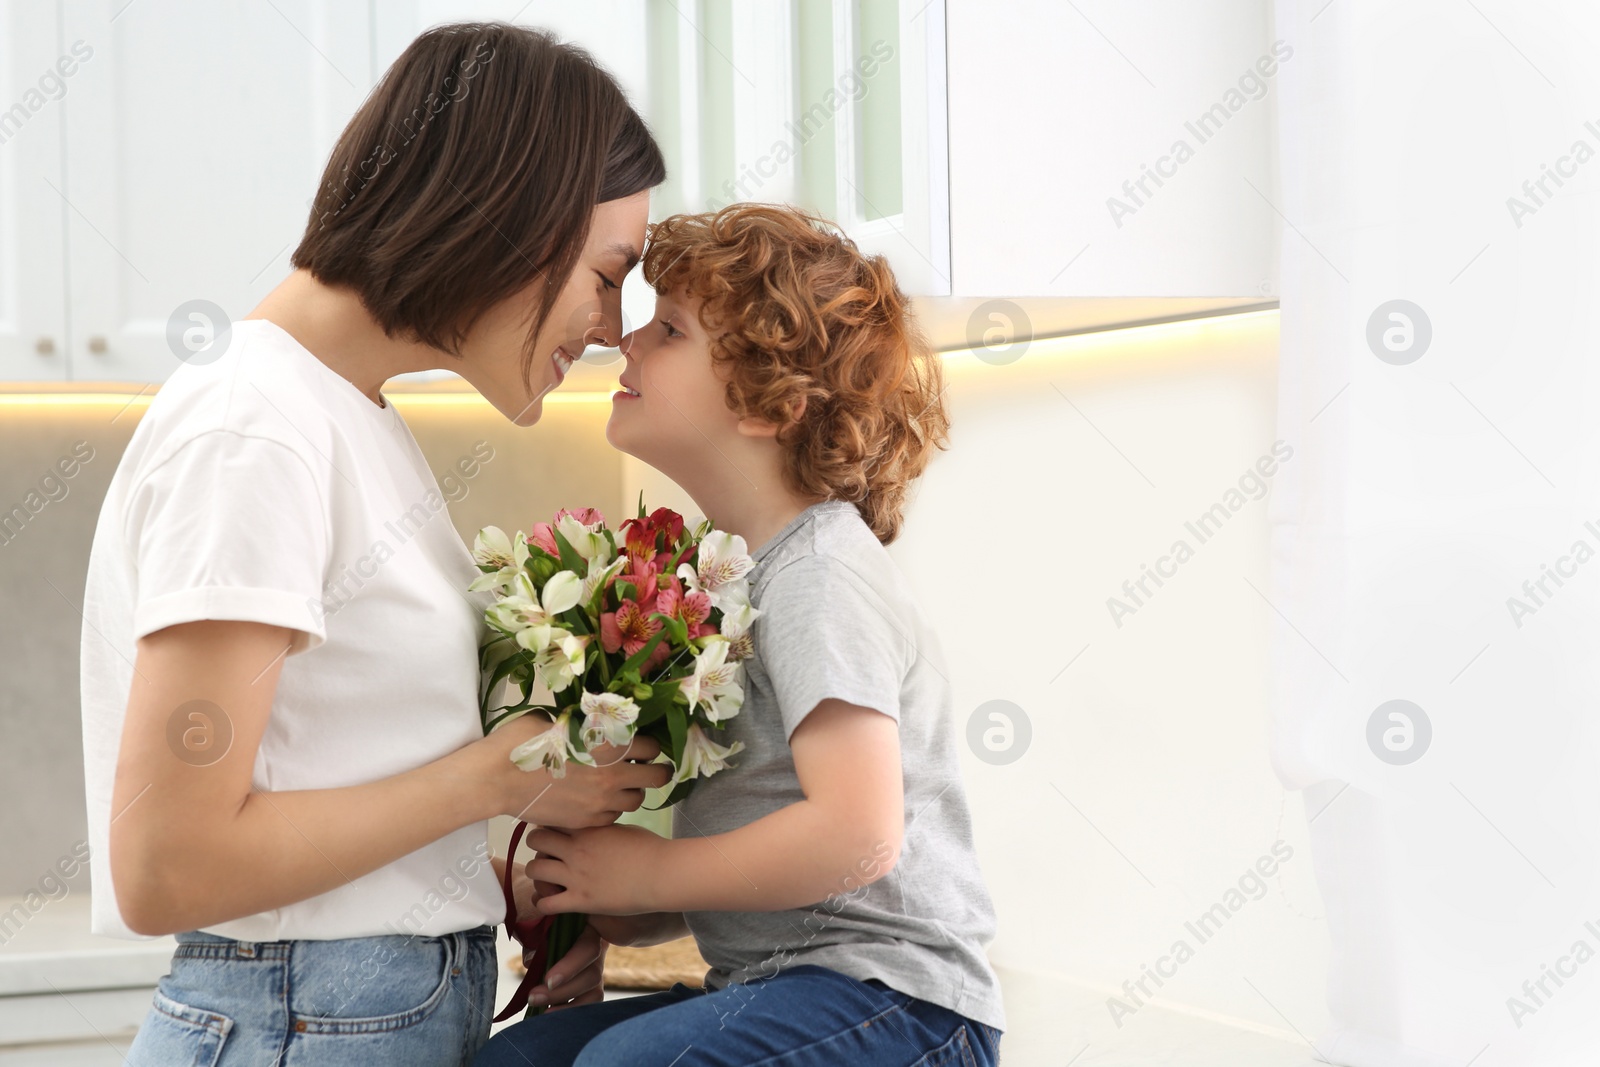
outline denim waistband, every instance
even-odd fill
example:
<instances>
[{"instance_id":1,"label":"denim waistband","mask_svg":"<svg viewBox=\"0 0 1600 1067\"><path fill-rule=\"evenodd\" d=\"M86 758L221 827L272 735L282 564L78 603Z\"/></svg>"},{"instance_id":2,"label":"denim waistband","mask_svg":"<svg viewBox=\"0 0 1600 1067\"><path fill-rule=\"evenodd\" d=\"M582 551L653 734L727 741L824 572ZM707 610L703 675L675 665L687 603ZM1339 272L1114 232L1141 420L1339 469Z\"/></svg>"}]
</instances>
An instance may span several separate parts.
<instances>
[{"instance_id":1,"label":"denim waistband","mask_svg":"<svg viewBox=\"0 0 1600 1067\"><path fill-rule=\"evenodd\" d=\"M365 942L379 943L389 941L439 940L452 937L459 937L465 940L485 939L493 942L496 937L496 928L488 925L480 926L430 937L420 935L390 934L341 939L287 939L271 941L245 941L198 930L180 932L174 935L179 947L178 952L185 957L260 959L288 959L293 945L302 940Z\"/></svg>"}]
</instances>

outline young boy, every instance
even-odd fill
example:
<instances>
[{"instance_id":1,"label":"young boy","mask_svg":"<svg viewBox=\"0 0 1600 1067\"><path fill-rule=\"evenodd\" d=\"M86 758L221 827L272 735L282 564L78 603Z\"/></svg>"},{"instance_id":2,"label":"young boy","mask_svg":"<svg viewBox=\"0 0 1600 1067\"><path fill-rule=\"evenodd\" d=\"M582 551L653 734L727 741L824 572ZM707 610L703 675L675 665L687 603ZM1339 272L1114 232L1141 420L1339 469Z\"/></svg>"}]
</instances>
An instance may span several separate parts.
<instances>
[{"instance_id":1,"label":"young boy","mask_svg":"<svg viewBox=\"0 0 1600 1067\"><path fill-rule=\"evenodd\" d=\"M540 900L544 912L584 911L607 941L648 945L692 933L710 967L705 986L559 1010L518 1024L492 1039L475 1062L488 1065L893 1064L995 1064L1004 1019L998 984L982 948L994 935L994 913L974 855L969 813L959 776L951 698L938 639L884 547L899 534L906 490L948 438L940 372L886 263L793 209L740 203L712 215L674 216L653 227L643 273L658 294L656 319L623 340L626 363L606 434L613 444L673 478L720 529L741 536L751 549L752 653L745 661L744 703L718 741L745 745L728 769L702 781L674 811L673 840L631 826L533 833L531 876L560 890Z\"/></svg>"}]
</instances>

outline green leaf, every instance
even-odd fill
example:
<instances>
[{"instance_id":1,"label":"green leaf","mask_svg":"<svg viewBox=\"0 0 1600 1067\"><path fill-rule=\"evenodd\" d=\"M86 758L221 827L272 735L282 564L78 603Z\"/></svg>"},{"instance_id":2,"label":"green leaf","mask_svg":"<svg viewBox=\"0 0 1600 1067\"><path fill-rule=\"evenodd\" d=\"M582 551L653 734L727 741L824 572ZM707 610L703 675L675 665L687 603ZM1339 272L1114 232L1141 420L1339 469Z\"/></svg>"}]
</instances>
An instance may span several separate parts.
<instances>
[{"instance_id":1,"label":"green leaf","mask_svg":"<svg viewBox=\"0 0 1600 1067\"><path fill-rule=\"evenodd\" d=\"M497 709L490 713L489 721L490 725L485 735L505 722L524 714L528 714L536 712L544 714L547 718L552 718L556 710L553 706L533 703L520 703L515 705L510 705Z\"/></svg>"},{"instance_id":2,"label":"green leaf","mask_svg":"<svg viewBox=\"0 0 1600 1067\"><path fill-rule=\"evenodd\" d=\"M681 765L687 738L688 717L685 711L674 704L667 707L667 719L671 740L671 745L668 754L675 767Z\"/></svg>"},{"instance_id":3,"label":"green leaf","mask_svg":"<svg viewBox=\"0 0 1600 1067\"><path fill-rule=\"evenodd\" d=\"M494 650L497 656L512 655L517 647L514 638L498 631L492 631L495 635L481 646L479 652L479 665L480 671L486 671L490 669L491 663L491 650ZM500 647L509 642L513 648L507 649ZM496 658L493 663L498 664L502 659Z\"/></svg>"},{"instance_id":4,"label":"green leaf","mask_svg":"<svg viewBox=\"0 0 1600 1067\"><path fill-rule=\"evenodd\" d=\"M688 796L694 787L698 779L687 780L676 785L660 804L653 806L645 806L643 810L657 811L666 809L680 802Z\"/></svg>"},{"instance_id":5,"label":"green leaf","mask_svg":"<svg viewBox=\"0 0 1600 1067\"><path fill-rule=\"evenodd\" d=\"M585 561L576 552L567 540L556 528L552 526L552 533L560 552L560 561L563 568L573 571L581 576L586 572Z\"/></svg>"},{"instance_id":6,"label":"green leaf","mask_svg":"<svg viewBox=\"0 0 1600 1067\"><path fill-rule=\"evenodd\" d=\"M639 705L641 711L636 723L641 727L659 720L674 703L674 693L680 688L675 684L658 684L654 685L652 694Z\"/></svg>"},{"instance_id":7,"label":"green leaf","mask_svg":"<svg viewBox=\"0 0 1600 1067\"><path fill-rule=\"evenodd\" d=\"M491 673L487 684L480 698L480 711L482 711L500 684L514 671L522 666L531 666L535 658L532 653L518 647L518 651L498 664Z\"/></svg>"}]
</instances>

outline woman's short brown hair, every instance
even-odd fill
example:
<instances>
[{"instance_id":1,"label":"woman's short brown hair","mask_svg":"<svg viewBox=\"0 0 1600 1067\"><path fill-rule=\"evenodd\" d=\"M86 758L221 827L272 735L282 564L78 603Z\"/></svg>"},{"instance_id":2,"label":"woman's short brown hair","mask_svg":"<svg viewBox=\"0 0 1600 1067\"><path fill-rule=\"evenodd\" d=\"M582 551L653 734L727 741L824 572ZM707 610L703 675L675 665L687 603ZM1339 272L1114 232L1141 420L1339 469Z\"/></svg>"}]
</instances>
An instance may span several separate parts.
<instances>
[{"instance_id":1,"label":"woman's short brown hair","mask_svg":"<svg viewBox=\"0 0 1600 1067\"><path fill-rule=\"evenodd\" d=\"M700 319L709 334L713 365L726 380L727 405L742 417L757 416L779 424L786 484L797 494L854 501L881 544L889 544L899 534L907 489L924 471L935 449L947 448L949 421L944 405L942 364L917 326L908 301L882 255L865 256L824 219L788 207L735 203L713 214L673 215L652 226L643 259L644 278L661 294L680 289L701 301ZM798 420L793 417L803 397L806 405Z\"/></svg>"},{"instance_id":2,"label":"woman's short brown hair","mask_svg":"<svg viewBox=\"0 0 1600 1067\"><path fill-rule=\"evenodd\" d=\"M459 357L459 345L483 312L542 277L545 283L522 364L525 385L535 356L532 344L582 251L594 206L660 185L666 173L661 151L613 78L587 52L544 31L498 22L467 22L434 26L415 39L390 67L347 125L330 156L306 230L290 261L327 285L352 289L388 336L420 341Z\"/></svg>"}]
</instances>

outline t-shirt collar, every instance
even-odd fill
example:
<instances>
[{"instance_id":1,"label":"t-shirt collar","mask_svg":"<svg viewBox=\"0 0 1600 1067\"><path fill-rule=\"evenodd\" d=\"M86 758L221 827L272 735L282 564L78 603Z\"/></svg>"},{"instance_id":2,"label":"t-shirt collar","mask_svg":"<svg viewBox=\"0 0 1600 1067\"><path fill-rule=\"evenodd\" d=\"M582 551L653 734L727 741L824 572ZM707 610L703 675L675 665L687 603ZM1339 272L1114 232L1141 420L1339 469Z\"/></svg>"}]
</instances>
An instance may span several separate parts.
<instances>
[{"instance_id":1,"label":"t-shirt collar","mask_svg":"<svg viewBox=\"0 0 1600 1067\"><path fill-rule=\"evenodd\" d=\"M320 368L323 373L336 381L335 389L347 390L349 395L372 413L382 424L393 428L399 426L399 417L390 398L380 390L384 403L380 408L353 383L339 374L306 348L291 334L276 323L266 318L240 320L234 323L235 327L245 322L260 324L258 328L274 334L288 347L297 352Z\"/></svg>"},{"instance_id":2,"label":"t-shirt collar","mask_svg":"<svg viewBox=\"0 0 1600 1067\"><path fill-rule=\"evenodd\" d=\"M781 544L819 513L855 506L848 501L835 499L828 499L811 504L798 513L781 529L758 548L751 556L753 563L758 563L771 554Z\"/></svg>"}]
</instances>

